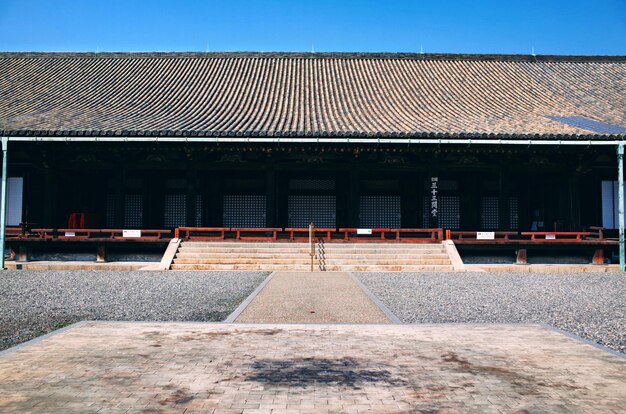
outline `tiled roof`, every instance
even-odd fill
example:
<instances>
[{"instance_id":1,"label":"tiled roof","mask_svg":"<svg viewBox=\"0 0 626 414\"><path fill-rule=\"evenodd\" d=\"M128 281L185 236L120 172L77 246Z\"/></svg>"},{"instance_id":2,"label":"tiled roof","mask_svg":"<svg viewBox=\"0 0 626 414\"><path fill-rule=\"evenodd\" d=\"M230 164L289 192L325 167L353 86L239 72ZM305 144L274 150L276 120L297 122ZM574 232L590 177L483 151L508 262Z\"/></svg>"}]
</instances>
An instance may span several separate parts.
<instances>
[{"instance_id":1,"label":"tiled roof","mask_svg":"<svg viewBox=\"0 0 626 414\"><path fill-rule=\"evenodd\" d=\"M0 130L9 135L129 135L232 136L270 137L281 136L323 137L332 136L473 136L480 135L516 137L523 136L575 138L580 135L593 138L608 134L583 128L587 125L608 125L606 131L621 131L626 125L626 57L575 57L561 56L308 53L260 53L0 53ZM590 122L562 122L579 118Z\"/></svg>"}]
</instances>

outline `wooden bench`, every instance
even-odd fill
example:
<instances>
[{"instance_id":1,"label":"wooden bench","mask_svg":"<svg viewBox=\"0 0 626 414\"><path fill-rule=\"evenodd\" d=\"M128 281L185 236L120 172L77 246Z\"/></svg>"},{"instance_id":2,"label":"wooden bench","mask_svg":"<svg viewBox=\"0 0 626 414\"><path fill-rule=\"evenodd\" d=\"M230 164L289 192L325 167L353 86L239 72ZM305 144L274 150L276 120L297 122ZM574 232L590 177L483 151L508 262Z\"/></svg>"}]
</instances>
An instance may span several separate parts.
<instances>
[{"instance_id":1,"label":"wooden bench","mask_svg":"<svg viewBox=\"0 0 626 414\"><path fill-rule=\"evenodd\" d=\"M286 228L283 230L289 234L289 240L309 240L309 228ZM314 228L314 237L324 239L322 240L330 241L333 233L337 230L333 228Z\"/></svg>"}]
</instances>

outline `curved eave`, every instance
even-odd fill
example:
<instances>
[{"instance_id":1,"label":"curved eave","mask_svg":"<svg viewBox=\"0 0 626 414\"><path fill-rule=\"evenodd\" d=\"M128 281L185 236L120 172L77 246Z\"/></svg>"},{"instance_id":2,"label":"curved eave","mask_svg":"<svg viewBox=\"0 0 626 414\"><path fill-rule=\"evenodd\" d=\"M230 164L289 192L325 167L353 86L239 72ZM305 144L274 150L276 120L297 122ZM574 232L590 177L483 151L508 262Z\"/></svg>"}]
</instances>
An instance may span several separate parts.
<instances>
[{"instance_id":1,"label":"curved eave","mask_svg":"<svg viewBox=\"0 0 626 414\"><path fill-rule=\"evenodd\" d=\"M499 144L524 143L528 144L549 142L558 145L580 145L588 142L601 143L605 145L617 144L626 141L626 134L507 134L485 133L455 133L451 134L430 132L412 133L399 132L383 133L332 131L314 133L294 131L286 132L272 131L262 132L217 131L157 130L158 131L118 130L0 130L0 135L9 137L17 141L118 141L139 142L143 141L202 142L243 142L274 143L281 142L316 143L320 142L335 143L363 143L375 144L379 143L438 144Z\"/></svg>"}]
</instances>

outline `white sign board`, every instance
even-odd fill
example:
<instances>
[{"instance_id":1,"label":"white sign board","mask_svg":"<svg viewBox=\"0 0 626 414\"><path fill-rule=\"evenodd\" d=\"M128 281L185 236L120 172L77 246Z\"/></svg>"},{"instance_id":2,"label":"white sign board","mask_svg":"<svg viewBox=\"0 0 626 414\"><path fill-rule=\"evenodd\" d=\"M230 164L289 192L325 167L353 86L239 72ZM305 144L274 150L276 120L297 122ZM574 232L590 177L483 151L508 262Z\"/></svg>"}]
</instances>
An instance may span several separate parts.
<instances>
[{"instance_id":1,"label":"white sign board","mask_svg":"<svg viewBox=\"0 0 626 414\"><path fill-rule=\"evenodd\" d=\"M372 233L372 229L357 229L357 235L371 235Z\"/></svg>"},{"instance_id":2,"label":"white sign board","mask_svg":"<svg viewBox=\"0 0 626 414\"><path fill-rule=\"evenodd\" d=\"M66 232L64 233L65 237L75 237L75 232Z\"/></svg>"},{"instance_id":3,"label":"white sign board","mask_svg":"<svg viewBox=\"0 0 626 414\"><path fill-rule=\"evenodd\" d=\"M477 232L476 235L476 239L479 240L494 240L495 238L495 232Z\"/></svg>"},{"instance_id":4,"label":"white sign board","mask_svg":"<svg viewBox=\"0 0 626 414\"><path fill-rule=\"evenodd\" d=\"M141 237L141 230L123 230L123 237L130 237L128 238L137 237L135 238Z\"/></svg>"},{"instance_id":5,"label":"white sign board","mask_svg":"<svg viewBox=\"0 0 626 414\"><path fill-rule=\"evenodd\" d=\"M556 235L554 234L546 234L545 239L548 240L552 240L556 239Z\"/></svg>"}]
</instances>

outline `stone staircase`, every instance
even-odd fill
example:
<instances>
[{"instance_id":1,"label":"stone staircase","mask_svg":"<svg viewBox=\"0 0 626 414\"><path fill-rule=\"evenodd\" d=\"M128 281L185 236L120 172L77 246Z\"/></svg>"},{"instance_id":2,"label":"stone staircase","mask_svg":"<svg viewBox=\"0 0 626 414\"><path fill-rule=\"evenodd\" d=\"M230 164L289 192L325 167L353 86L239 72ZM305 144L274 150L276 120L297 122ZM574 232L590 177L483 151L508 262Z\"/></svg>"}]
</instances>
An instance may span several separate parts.
<instances>
[{"instance_id":1,"label":"stone staircase","mask_svg":"<svg viewBox=\"0 0 626 414\"><path fill-rule=\"evenodd\" d=\"M273 242L226 242L222 241L208 242L187 241L181 243L171 265L171 270L288 270L310 271L309 243ZM444 246L438 243L317 243L314 270L335 271L453 271L453 266Z\"/></svg>"}]
</instances>

